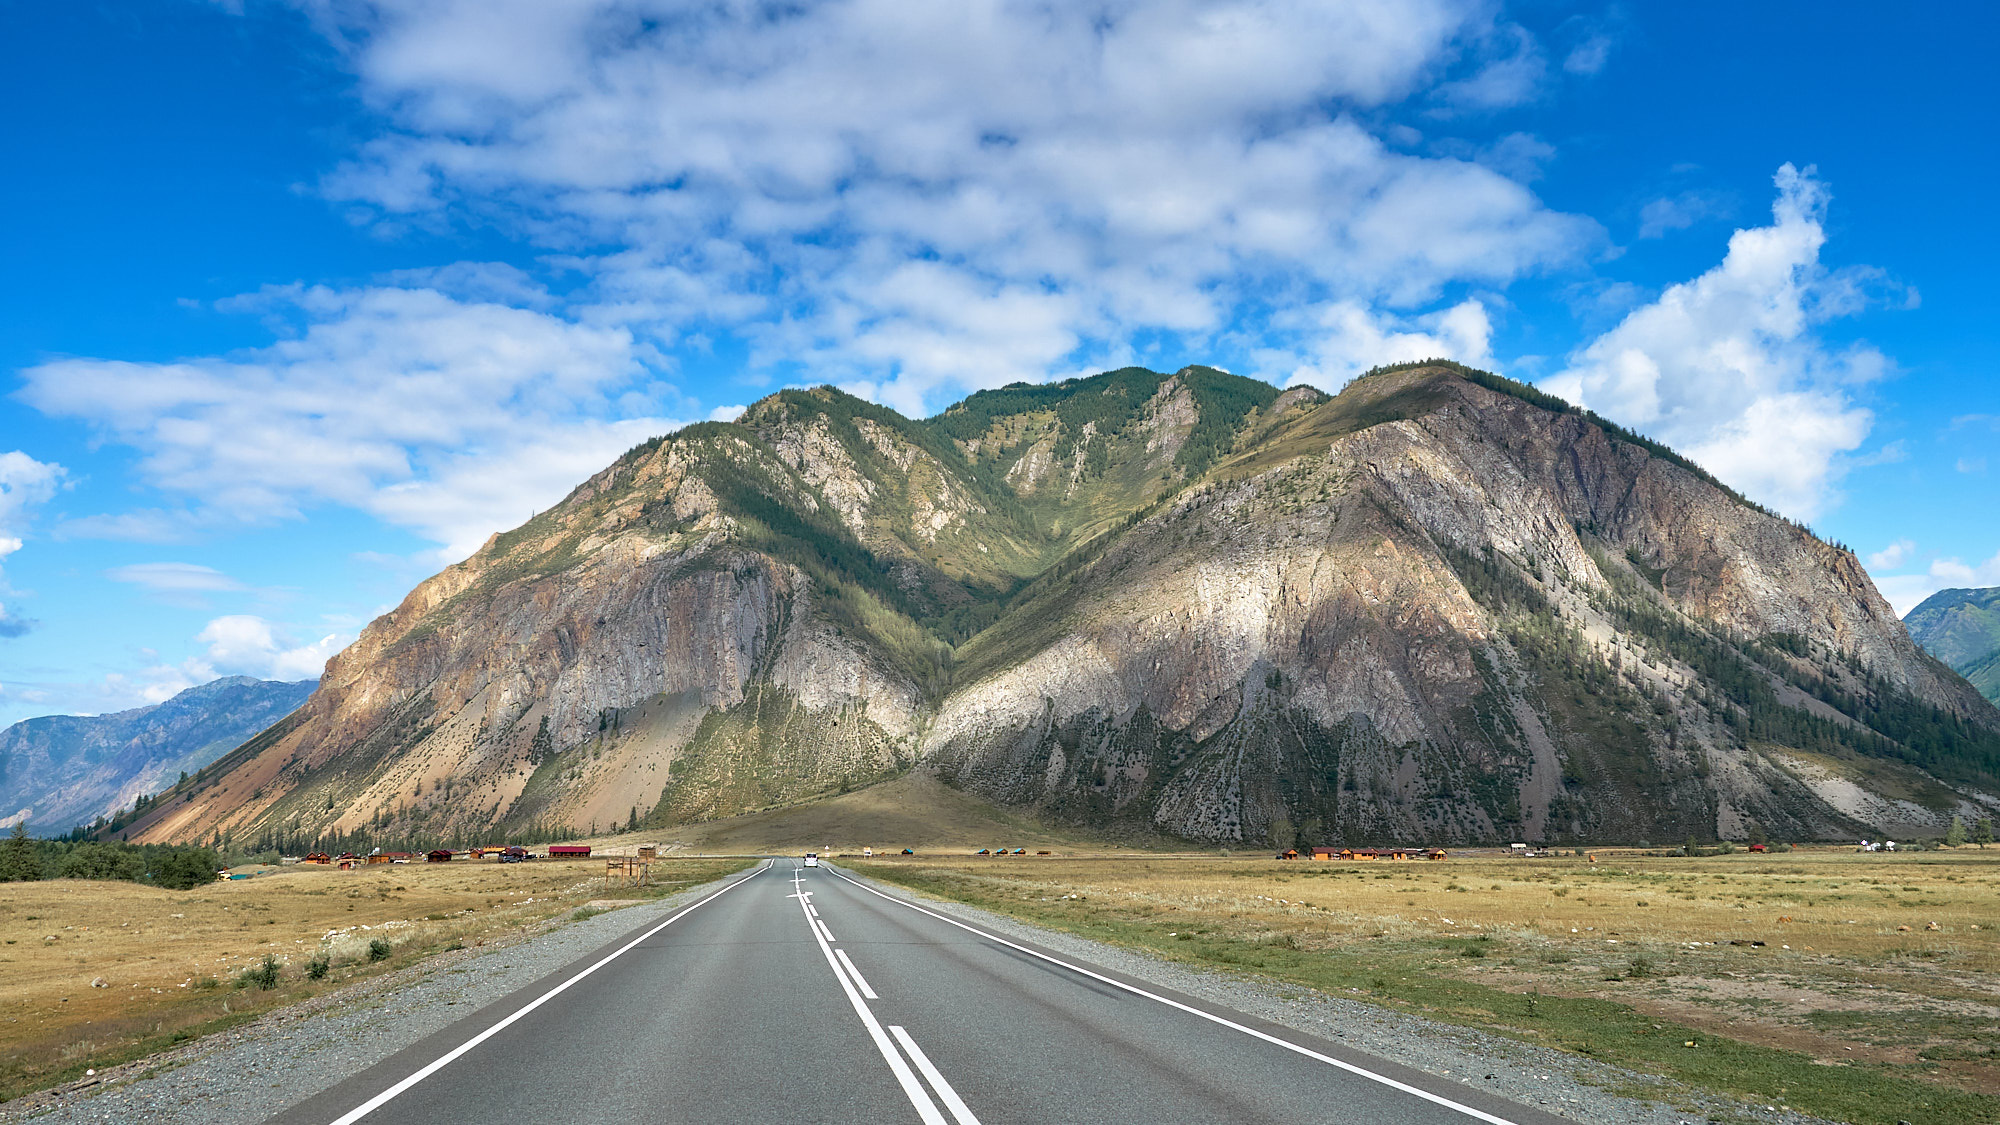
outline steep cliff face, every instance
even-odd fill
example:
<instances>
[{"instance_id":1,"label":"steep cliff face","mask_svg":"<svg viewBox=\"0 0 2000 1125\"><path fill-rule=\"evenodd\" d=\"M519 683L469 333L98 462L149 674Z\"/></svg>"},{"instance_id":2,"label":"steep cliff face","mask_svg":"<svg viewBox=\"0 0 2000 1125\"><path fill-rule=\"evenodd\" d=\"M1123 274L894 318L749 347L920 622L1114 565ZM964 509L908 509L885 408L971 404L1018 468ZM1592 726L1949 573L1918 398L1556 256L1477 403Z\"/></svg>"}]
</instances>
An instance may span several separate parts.
<instances>
[{"instance_id":1,"label":"steep cliff face","mask_svg":"<svg viewBox=\"0 0 2000 1125\"><path fill-rule=\"evenodd\" d=\"M769 448L738 428L718 425L634 450L553 509L421 585L328 664L319 692L287 733L145 825L149 838L183 838L230 831L312 836L368 830L459 834L612 824L653 813L678 772L723 768L705 757L740 754L730 743L701 738L705 716L743 706L748 695L826 720L846 716L848 735L749 769L769 783L733 786L729 800L704 807L721 813L818 792L912 763L922 698L912 652L883 643L865 617L877 604L866 589L833 591L826 568L800 565L801 541L838 535L830 504Z\"/></svg>"},{"instance_id":2,"label":"steep cliff face","mask_svg":"<svg viewBox=\"0 0 2000 1125\"><path fill-rule=\"evenodd\" d=\"M1168 376L1133 368L1063 383L985 391L924 422L824 389L786 391L755 404L737 424L703 424L633 450L558 505L423 584L332 662L310 705L139 822L147 837L460 834L674 823L800 800L927 761L960 787L1062 819L1222 841L1681 838L1748 831L1807 837L1925 826L1975 802L2000 769L2000 713L1914 645L1851 556L1740 500L1669 452L1504 380L1434 367L1367 377L1333 399L1191 367Z\"/></svg>"},{"instance_id":3,"label":"steep cliff face","mask_svg":"<svg viewBox=\"0 0 2000 1125\"><path fill-rule=\"evenodd\" d=\"M1121 504L1104 496L1104 447L1180 441L1204 419L1226 440L1276 394L1269 387L1200 368L1169 376L1134 370L980 405L987 424L1038 435L1020 442L989 441L994 454L1019 461L1034 440L1084 433L1069 495L1031 508L1004 481L1004 469L968 456L949 432L825 388L781 392L754 405L737 423L700 425L632 451L558 505L422 584L329 664L319 694L291 723L231 755L137 823L146 839L185 839L225 833L278 840L585 830L632 822L673 823L810 798L914 765L921 733L952 677L952 647L996 619L1007 597L1079 539L1078 521L1044 516L1075 511L1079 489L1099 523L1166 487L1162 481ZM1085 420L1055 414L1065 398L1106 395L1118 403L1090 402Z\"/></svg>"},{"instance_id":4,"label":"steep cliff face","mask_svg":"<svg viewBox=\"0 0 2000 1125\"><path fill-rule=\"evenodd\" d=\"M1432 369L1364 379L1335 400L1263 433L1207 477L1050 582L962 651L959 684L926 736L925 753L960 786L1091 823L1127 821L1202 839L1682 839L1748 831L1807 837L1938 826L1993 780L2000 717L1958 678L1916 649L1852 556L1736 499L1700 475L1573 412L1557 412ZM1972 784L1959 794L1912 766Z\"/></svg>"}]
</instances>

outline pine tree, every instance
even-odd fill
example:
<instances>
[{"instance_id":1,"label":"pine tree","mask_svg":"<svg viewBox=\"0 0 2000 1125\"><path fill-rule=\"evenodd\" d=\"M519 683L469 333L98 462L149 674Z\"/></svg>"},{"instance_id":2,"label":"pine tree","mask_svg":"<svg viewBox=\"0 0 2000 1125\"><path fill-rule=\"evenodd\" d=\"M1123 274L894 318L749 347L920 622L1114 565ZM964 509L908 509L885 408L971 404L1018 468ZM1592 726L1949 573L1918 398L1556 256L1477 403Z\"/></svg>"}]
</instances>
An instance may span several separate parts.
<instances>
[{"instance_id":1,"label":"pine tree","mask_svg":"<svg viewBox=\"0 0 2000 1125\"><path fill-rule=\"evenodd\" d=\"M24 824L17 823L8 839L0 845L0 882L39 880L42 876L42 866L38 846L28 835Z\"/></svg>"}]
</instances>

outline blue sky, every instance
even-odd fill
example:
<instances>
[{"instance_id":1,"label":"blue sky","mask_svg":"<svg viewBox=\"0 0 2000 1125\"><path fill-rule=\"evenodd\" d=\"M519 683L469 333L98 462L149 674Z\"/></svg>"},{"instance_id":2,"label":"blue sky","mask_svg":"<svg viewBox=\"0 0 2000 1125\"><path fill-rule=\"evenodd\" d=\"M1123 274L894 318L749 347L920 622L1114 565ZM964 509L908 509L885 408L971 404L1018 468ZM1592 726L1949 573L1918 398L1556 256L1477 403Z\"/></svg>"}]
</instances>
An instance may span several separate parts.
<instances>
[{"instance_id":1,"label":"blue sky","mask_svg":"<svg viewBox=\"0 0 2000 1125\"><path fill-rule=\"evenodd\" d=\"M2000 533L1989 475L2000 470L2000 388L1991 348L2000 242L1991 214L2000 93L1983 50L1997 31L1989 5L1939 4L1892 16L1862 4L1276 3L806 3L785 8L640 0L296 0L0 4L6 174L0 189L0 719L137 706L219 673L304 678L419 579L544 506L630 444L792 383L831 381L909 412L932 412L974 388L1141 363L1168 370L1193 361L1331 390L1372 364L1440 353L1536 382L1677 446L1750 494L1856 548L1899 611L1940 586L2000 584Z\"/></svg>"}]
</instances>

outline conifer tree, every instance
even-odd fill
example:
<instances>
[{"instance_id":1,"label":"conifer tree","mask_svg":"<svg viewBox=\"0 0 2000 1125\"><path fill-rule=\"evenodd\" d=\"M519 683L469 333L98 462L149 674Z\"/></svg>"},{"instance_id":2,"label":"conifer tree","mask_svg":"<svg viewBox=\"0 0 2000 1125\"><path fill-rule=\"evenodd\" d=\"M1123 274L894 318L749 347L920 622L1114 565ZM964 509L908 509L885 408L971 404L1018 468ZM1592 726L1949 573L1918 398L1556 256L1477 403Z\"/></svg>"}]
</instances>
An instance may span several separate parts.
<instances>
[{"instance_id":1,"label":"conifer tree","mask_svg":"<svg viewBox=\"0 0 2000 1125\"><path fill-rule=\"evenodd\" d=\"M42 865L39 850L34 840L29 837L23 823L17 823L8 839L0 845L0 882L39 880L42 876Z\"/></svg>"}]
</instances>

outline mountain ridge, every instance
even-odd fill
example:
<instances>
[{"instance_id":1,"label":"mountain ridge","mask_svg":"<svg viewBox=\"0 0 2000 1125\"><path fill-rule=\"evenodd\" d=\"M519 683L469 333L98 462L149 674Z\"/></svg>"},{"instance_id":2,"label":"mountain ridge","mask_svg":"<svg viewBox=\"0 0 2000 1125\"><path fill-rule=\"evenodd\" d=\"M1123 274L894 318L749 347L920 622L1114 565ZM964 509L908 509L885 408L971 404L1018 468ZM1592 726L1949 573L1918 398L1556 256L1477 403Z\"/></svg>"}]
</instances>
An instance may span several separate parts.
<instances>
[{"instance_id":1,"label":"mountain ridge","mask_svg":"<svg viewBox=\"0 0 2000 1125\"><path fill-rule=\"evenodd\" d=\"M1981 588L1954 588L1937 591L1905 616L1904 621L1916 642L1962 675L1988 699L2000 704L2000 587Z\"/></svg>"},{"instance_id":2,"label":"mountain ridge","mask_svg":"<svg viewBox=\"0 0 2000 1125\"><path fill-rule=\"evenodd\" d=\"M27 719L0 730L0 807L8 812L1 824L24 823L39 830L60 832L113 814L182 773L196 773L297 708L313 690L315 682L262 681L238 675L191 687L160 703L98 716L53 715Z\"/></svg>"},{"instance_id":3,"label":"mountain ridge","mask_svg":"<svg viewBox=\"0 0 2000 1125\"><path fill-rule=\"evenodd\" d=\"M1372 372L1332 397L1189 366L1169 375L1137 369L979 393L929 419L912 420L822 386L762 398L733 423L705 423L637 446L546 511L423 583L337 657L294 727L205 786L147 814L147 839L248 833L270 839L398 832L471 836L672 824L807 799L924 764L971 793L1087 826L1141 828L1200 840L1681 838L1762 829L1805 837L1920 827L1985 807L2000 769L2000 712L1913 643L1851 553L1744 500L1671 451L1519 383L1434 361Z\"/></svg>"}]
</instances>

